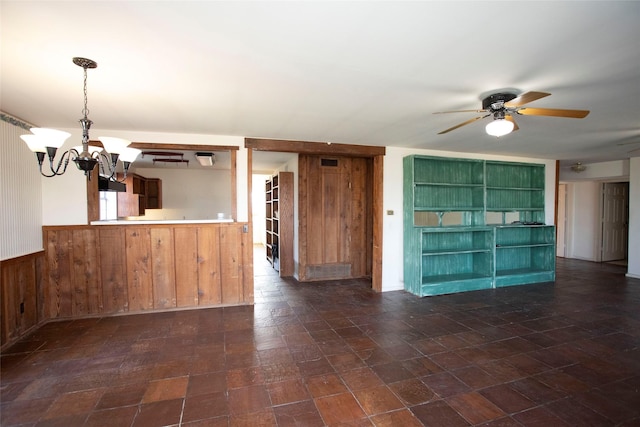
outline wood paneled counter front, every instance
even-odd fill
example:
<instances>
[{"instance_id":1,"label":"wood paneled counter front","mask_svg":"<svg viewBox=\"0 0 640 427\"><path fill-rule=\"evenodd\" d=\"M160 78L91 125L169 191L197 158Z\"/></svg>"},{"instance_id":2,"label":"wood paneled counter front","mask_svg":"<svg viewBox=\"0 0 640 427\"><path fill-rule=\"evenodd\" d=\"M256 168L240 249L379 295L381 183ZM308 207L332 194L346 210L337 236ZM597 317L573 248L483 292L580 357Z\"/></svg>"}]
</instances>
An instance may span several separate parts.
<instances>
[{"instance_id":1,"label":"wood paneled counter front","mask_svg":"<svg viewBox=\"0 0 640 427\"><path fill-rule=\"evenodd\" d=\"M254 304L252 236L248 223L230 222L171 222L143 223L132 221L125 224L118 222L100 225L62 226L43 226L43 240L45 249L44 296L45 316L52 319L166 310L170 309Z\"/></svg>"}]
</instances>

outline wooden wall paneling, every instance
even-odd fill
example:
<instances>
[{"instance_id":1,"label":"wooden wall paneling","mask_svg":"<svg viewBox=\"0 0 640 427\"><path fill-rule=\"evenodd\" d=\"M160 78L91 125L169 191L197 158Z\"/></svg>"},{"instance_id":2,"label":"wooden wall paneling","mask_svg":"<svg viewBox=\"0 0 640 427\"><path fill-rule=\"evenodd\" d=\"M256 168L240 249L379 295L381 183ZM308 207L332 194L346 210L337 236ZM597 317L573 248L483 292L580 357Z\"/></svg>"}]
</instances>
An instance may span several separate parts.
<instances>
[{"instance_id":1,"label":"wooden wall paneling","mask_svg":"<svg viewBox=\"0 0 640 427\"><path fill-rule=\"evenodd\" d=\"M325 246L325 256L335 252L335 262L343 264L351 264L351 257L349 241L352 239L351 219L352 215L352 194L358 190L352 187L352 158L340 158L335 172L330 168L324 168L335 181L326 188L325 198L330 193L337 193L329 197L336 197L334 219L336 232L332 237L332 241L328 248ZM331 245L335 245L332 249Z\"/></svg>"},{"instance_id":2,"label":"wooden wall paneling","mask_svg":"<svg viewBox=\"0 0 640 427\"><path fill-rule=\"evenodd\" d=\"M176 307L176 280L175 253L173 229L164 227L160 228L152 227L150 230L152 269L153 293L153 309L164 309Z\"/></svg>"},{"instance_id":3,"label":"wooden wall paneling","mask_svg":"<svg viewBox=\"0 0 640 427\"><path fill-rule=\"evenodd\" d=\"M279 254L280 272L280 277L292 277L295 271L294 254L294 220L295 216L294 209L294 177L292 172L282 172L278 174L278 198L279 220L278 231L279 243L278 250Z\"/></svg>"},{"instance_id":4,"label":"wooden wall paneling","mask_svg":"<svg viewBox=\"0 0 640 427\"><path fill-rule=\"evenodd\" d=\"M222 286L220 270L220 240L219 236L220 228L200 227L197 232L198 286L198 305L213 305L222 303Z\"/></svg>"},{"instance_id":5,"label":"wooden wall paneling","mask_svg":"<svg viewBox=\"0 0 640 427\"><path fill-rule=\"evenodd\" d=\"M125 228L121 226L109 227L103 227L99 229L100 264L103 309L104 313L119 313L128 311L127 272L125 253Z\"/></svg>"},{"instance_id":6,"label":"wooden wall paneling","mask_svg":"<svg viewBox=\"0 0 640 427\"><path fill-rule=\"evenodd\" d=\"M92 175L92 180L86 179L87 205L87 214L88 222L100 220L100 207L98 181L98 166Z\"/></svg>"},{"instance_id":7,"label":"wooden wall paneling","mask_svg":"<svg viewBox=\"0 0 640 427\"><path fill-rule=\"evenodd\" d=\"M373 158L372 185L372 195L373 199L372 206L373 236L372 251L372 289L379 292L382 292L382 270L383 218L383 170L384 156L377 156Z\"/></svg>"},{"instance_id":8,"label":"wooden wall paneling","mask_svg":"<svg viewBox=\"0 0 640 427\"><path fill-rule=\"evenodd\" d=\"M133 311L148 310L153 309L153 290L151 258L149 255L151 253L149 228L126 226L125 231L126 259L126 272L128 292L129 310Z\"/></svg>"},{"instance_id":9,"label":"wooden wall paneling","mask_svg":"<svg viewBox=\"0 0 640 427\"><path fill-rule=\"evenodd\" d=\"M307 210L308 200L308 183L309 157L304 155L299 155L298 158L298 267L298 280L304 281L306 276L306 265L308 257L307 252L308 208Z\"/></svg>"},{"instance_id":10,"label":"wooden wall paneling","mask_svg":"<svg viewBox=\"0 0 640 427\"><path fill-rule=\"evenodd\" d=\"M38 324L42 319L39 314L38 300L37 296L38 290L38 280L40 276L38 269L43 257L43 251L0 262L0 316L1 320L0 335L0 346L13 343Z\"/></svg>"},{"instance_id":11,"label":"wooden wall paneling","mask_svg":"<svg viewBox=\"0 0 640 427\"><path fill-rule=\"evenodd\" d=\"M70 260L70 230L57 230L55 231L46 232L45 245L46 250L49 255L46 264L46 273L47 290L45 293L46 314L48 318L72 317L72 308Z\"/></svg>"},{"instance_id":12,"label":"wooden wall paneling","mask_svg":"<svg viewBox=\"0 0 640 427\"><path fill-rule=\"evenodd\" d=\"M253 150L249 149L247 153L247 184L248 188L247 197L247 203L249 215L249 220L246 224L246 233L243 228L242 243L242 283L243 287L242 292L242 302L249 304L254 304L254 282L253 253L253 225L252 216L253 208L251 195L253 191L252 184L253 184L252 173L252 158ZM293 259L291 259L291 268L293 268Z\"/></svg>"},{"instance_id":13,"label":"wooden wall paneling","mask_svg":"<svg viewBox=\"0 0 640 427\"><path fill-rule=\"evenodd\" d=\"M306 184L307 202L305 209L307 213L306 217L308 224L306 231L307 233L307 249L306 253L307 257L304 261L305 266L321 264L324 262L324 234L331 232L324 229L324 224L323 217L328 214L324 210L322 195L324 187L324 184L321 173L313 173L319 170L319 157L309 157L309 167L306 172L307 176ZM314 230L320 230L323 236L320 240L314 234Z\"/></svg>"},{"instance_id":14,"label":"wooden wall paneling","mask_svg":"<svg viewBox=\"0 0 640 427\"><path fill-rule=\"evenodd\" d=\"M13 294L13 289L9 284L11 279L8 273L9 271L0 261L0 349L8 342L12 331L15 330L15 322L12 322L14 308L12 308L15 300Z\"/></svg>"},{"instance_id":15,"label":"wooden wall paneling","mask_svg":"<svg viewBox=\"0 0 640 427\"><path fill-rule=\"evenodd\" d=\"M242 266L238 254L242 254L241 241L241 235L242 225L234 224L232 225L220 228L220 255L221 257L220 268L222 287L222 304L236 304L241 301L242 293L241 272Z\"/></svg>"},{"instance_id":16,"label":"wooden wall paneling","mask_svg":"<svg viewBox=\"0 0 640 427\"><path fill-rule=\"evenodd\" d=\"M242 259L241 263L242 273L242 294L241 301L246 304L254 304L254 278L253 255L253 233L251 225L248 225L247 232L243 231L241 235L242 241Z\"/></svg>"},{"instance_id":17,"label":"wooden wall paneling","mask_svg":"<svg viewBox=\"0 0 640 427\"><path fill-rule=\"evenodd\" d=\"M45 252L42 251L31 255L35 256L36 286L36 293L37 315L37 322L40 323L47 319L47 315L45 311L45 289L46 285L44 276L46 268Z\"/></svg>"},{"instance_id":18,"label":"wooden wall paneling","mask_svg":"<svg viewBox=\"0 0 640 427\"><path fill-rule=\"evenodd\" d=\"M199 302L198 293L198 235L196 227L174 227L175 251L175 265L176 305L179 307L193 307L197 306Z\"/></svg>"},{"instance_id":19,"label":"wooden wall paneling","mask_svg":"<svg viewBox=\"0 0 640 427\"><path fill-rule=\"evenodd\" d=\"M98 314L102 312L102 291L100 287L99 257L98 248L97 230L92 228L79 228L71 230L71 301L72 315L76 317L80 317L92 314Z\"/></svg>"},{"instance_id":20,"label":"wooden wall paneling","mask_svg":"<svg viewBox=\"0 0 640 427\"><path fill-rule=\"evenodd\" d=\"M352 264L352 277L365 277L370 275L370 271L367 264L371 254L367 240L367 236L371 234L366 231L370 230L370 215L368 207L369 205L367 172L368 159L360 158L352 158L351 177L351 195L350 212L351 216L350 221L350 238L348 251L351 264Z\"/></svg>"},{"instance_id":21,"label":"wooden wall paneling","mask_svg":"<svg viewBox=\"0 0 640 427\"><path fill-rule=\"evenodd\" d=\"M230 152L231 162L230 168L231 180L231 200L232 218L236 221L238 220L237 209L237 200L238 196L237 189L237 151L233 150ZM251 193L249 190L249 197ZM251 182L251 179L248 180ZM248 170L251 171L251 169Z\"/></svg>"}]
</instances>

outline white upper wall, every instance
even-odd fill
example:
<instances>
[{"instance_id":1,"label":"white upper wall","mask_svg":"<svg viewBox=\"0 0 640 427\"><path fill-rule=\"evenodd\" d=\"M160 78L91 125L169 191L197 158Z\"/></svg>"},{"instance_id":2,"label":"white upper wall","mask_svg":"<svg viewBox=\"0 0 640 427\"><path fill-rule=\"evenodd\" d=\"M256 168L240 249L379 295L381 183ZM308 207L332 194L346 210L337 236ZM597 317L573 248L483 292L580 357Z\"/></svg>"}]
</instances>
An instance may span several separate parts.
<instances>
[{"instance_id":1,"label":"white upper wall","mask_svg":"<svg viewBox=\"0 0 640 427\"><path fill-rule=\"evenodd\" d=\"M607 181L608 180L615 180L628 181L630 170L630 164L628 159L623 160L584 164L586 168L583 172L574 172L568 167L561 168L559 176L559 181L564 182L591 180Z\"/></svg>"},{"instance_id":2,"label":"white upper wall","mask_svg":"<svg viewBox=\"0 0 640 427\"><path fill-rule=\"evenodd\" d=\"M223 214L226 219L231 218L232 209L231 202L231 181L230 170L218 169L153 168L137 168L135 173L148 178L159 178L162 183L162 209L146 209L144 217L140 215L139 219L146 220L193 220L216 219L219 213Z\"/></svg>"}]
</instances>

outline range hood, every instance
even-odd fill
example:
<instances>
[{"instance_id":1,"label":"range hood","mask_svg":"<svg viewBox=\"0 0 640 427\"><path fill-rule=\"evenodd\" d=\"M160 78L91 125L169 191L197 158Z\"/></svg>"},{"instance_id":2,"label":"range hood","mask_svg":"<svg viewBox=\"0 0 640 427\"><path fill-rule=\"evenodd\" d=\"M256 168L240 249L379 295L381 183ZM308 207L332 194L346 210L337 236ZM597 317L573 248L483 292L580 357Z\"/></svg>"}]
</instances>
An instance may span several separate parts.
<instances>
[{"instance_id":1,"label":"range hood","mask_svg":"<svg viewBox=\"0 0 640 427\"><path fill-rule=\"evenodd\" d=\"M126 192L126 185L123 183L109 180L108 178L99 175L98 186L99 191L125 192Z\"/></svg>"}]
</instances>

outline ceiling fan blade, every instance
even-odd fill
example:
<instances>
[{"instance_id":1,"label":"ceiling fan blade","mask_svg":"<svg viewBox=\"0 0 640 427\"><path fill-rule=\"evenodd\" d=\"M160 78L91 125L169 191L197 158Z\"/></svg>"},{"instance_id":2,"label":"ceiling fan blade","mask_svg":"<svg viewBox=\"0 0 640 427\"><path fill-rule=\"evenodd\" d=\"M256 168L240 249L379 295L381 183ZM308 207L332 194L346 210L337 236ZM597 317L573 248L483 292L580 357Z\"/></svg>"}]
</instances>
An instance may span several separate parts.
<instances>
[{"instance_id":1,"label":"ceiling fan blade","mask_svg":"<svg viewBox=\"0 0 640 427\"><path fill-rule=\"evenodd\" d=\"M518 110L518 113L524 115L545 116L549 116L569 118L584 118L589 114L590 110L577 110L559 109L537 108L531 108L525 107Z\"/></svg>"},{"instance_id":2,"label":"ceiling fan blade","mask_svg":"<svg viewBox=\"0 0 640 427\"><path fill-rule=\"evenodd\" d=\"M444 114L453 113L466 112L470 112L481 113L486 111L484 110L472 109L474 110L453 110L451 111L435 112L431 114Z\"/></svg>"},{"instance_id":3,"label":"ceiling fan blade","mask_svg":"<svg viewBox=\"0 0 640 427\"><path fill-rule=\"evenodd\" d=\"M437 134L444 134L471 123L489 116L491 115L489 114L484 116L479 116L466 121L459 124L443 131L442 131Z\"/></svg>"},{"instance_id":4,"label":"ceiling fan blade","mask_svg":"<svg viewBox=\"0 0 640 427\"><path fill-rule=\"evenodd\" d=\"M514 128L513 128L512 132L516 131L520 128L519 127L515 121L512 115L506 115L505 118L506 120L511 122L514 124Z\"/></svg>"},{"instance_id":5,"label":"ceiling fan blade","mask_svg":"<svg viewBox=\"0 0 640 427\"><path fill-rule=\"evenodd\" d=\"M518 97L512 100L505 103L505 107L509 107L510 108L514 107L518 107L534 101L551 95L550 93L532 91L525 93Z\"/></svg>"}]
</instances>

